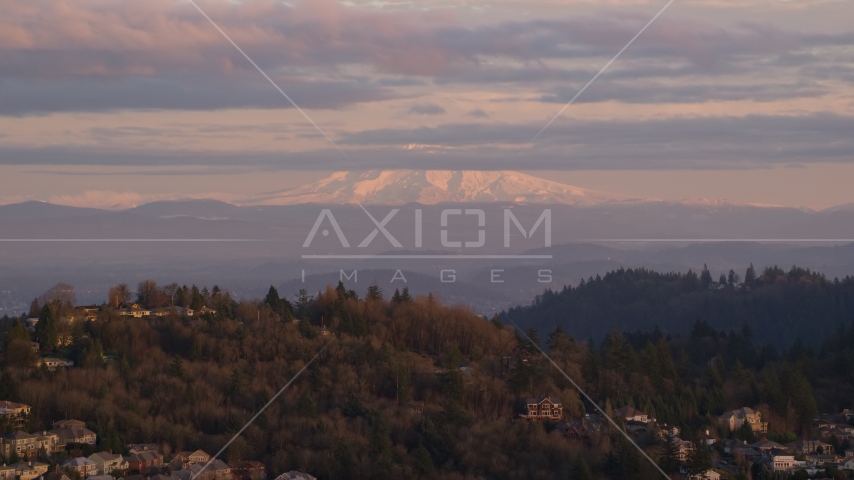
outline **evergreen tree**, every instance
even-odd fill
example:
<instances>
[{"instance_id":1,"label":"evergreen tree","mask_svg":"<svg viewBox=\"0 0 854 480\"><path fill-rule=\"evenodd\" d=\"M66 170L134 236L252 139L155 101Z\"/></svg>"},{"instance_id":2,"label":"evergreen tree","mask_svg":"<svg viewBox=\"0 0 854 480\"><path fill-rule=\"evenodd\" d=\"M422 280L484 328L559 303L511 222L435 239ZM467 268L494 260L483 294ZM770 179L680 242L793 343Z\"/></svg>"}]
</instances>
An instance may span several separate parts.
<instances>
[{"instance_id":1,"label":"evergreen tree","mask_svg":"<svg viewBox=\"0 0 854 480\"><path fill-rule=\"evenodd\" d=\"M735 272L733 269L730 269L728 273L727 279L727 283L730 288L735 288L737 285L739 281L739 277Z\"/></svg>"},{"instance_id":2,"label":"evergreen tree","mask_svg":"<svg viewBox=\"0 0 854 480\"><path fill-rule=\"evenodd\" d=\"M382 290L378 285L374 284L374 285L369 286L367 291L366 298L368 300L379 301L383 301L383 294Z\"/></svg>"},{"instance_id":3,"label":"evergreen tree","mask_svg":"<svg viewBox=\"0 0 854 480\"><path fill-rule=\"evenodd\" d=\"M687 458L686 463L686 467L691 474L701 474L712 468L712 460L710 451L708 446L700 440L694 441Z\"/></svg>"},{"instance_id":4,"label":"evergreen tree","mask_svg":"<svg viewBox=\"0 0 854 480\"><path fill-rule=\"evenodd\" d=\"M32 302L29 309L29 318L35 318L39 317L41 309L39 303L39 302L37 298L32 301Z\"/></svg>"},{"instance_id":5,"label":"evergreen tree","mask_svg":"<svg viewBox=\"0 0 854 480\"><path fill-rule=\"evenodd\" d=\"M435 466L428 450L424 446L423 444L419 444L418 448L415 449L412 455L413 457L413 466L416 472L417 473L423 475L431 475L435 470Z\"/></svg>"},{"instance_id":6,"label":"evergreen tree","mask_svg":"<svg viewBox=\"0 0 854 480\"><path fill-rule=\"evenodd\" d=\"M43 348L50 350L54 349L58 344L58 334L53 311L46 303L41 310L38 323L36 324L35 333L37 340Z\"/></svg>"},{"instance_id":7,"label":"evergreen tree","mask_svg":"<svg viewBox=\"0 0 854 480\"><path fill-rule=\"evenodd\" d=\"M18 383L17 381L9 370L4 368L0 373L0 400L11 400L16 397L17 393Z\"/></svg>"},{"instance_id":8,"label":"evergreen tree","mask_svg":"<svg viewBox=\"0 0 854 480\"><path fill-rule=\"evenodd\" d=\"M15 340L19 340L29 342L30 338L29 332L20 320L16 319L7 331L3 339L3 345L4 349L7 348L10 343Z\"/></svg>"},{"instance_id":9,"label":"evergreen tree","mask_svg":"<svg viewBox=\"0 0 854 480\"><path fill-rule=\"evenodd\" d=\"M703 269L700 276L700 282L703 288L707 288L712 282L712 277L710 272L706 264L704 264Z\"/></svg>"},{"instance_id":10,"label":"evergreen tree","mask_svg":"<svg viewBox=\"0 0 854 480\"><path fill-rule=\"evenodd\" d=\"M668 433L665 438L663 449L659 461L659 466L667 473L672 473L679 470L678 448L675 441L675 437Z\"/></svg>"},{"instance_id":11,"label":"evergreen tree","mask_svg":"<svg viewBox=\"0 0 854 480\"><path fill-rule=\"evenodd\" d=\"M745 272L744 282L745 286L750 287L754 287L756 280L756 274L755 269L752 262Z\"/></svg>"},{"instance_id":12,"label":"evergreen tree","mask_svg":"<svg viewBox=\"0 0 854 480\"><path fill-rule=\"evenodd\" d=\"M584 458L580 455L578 455L574 463L573 474L573 480L593 480L593 475L591 470Z\"/></svg>"}]
</instances>

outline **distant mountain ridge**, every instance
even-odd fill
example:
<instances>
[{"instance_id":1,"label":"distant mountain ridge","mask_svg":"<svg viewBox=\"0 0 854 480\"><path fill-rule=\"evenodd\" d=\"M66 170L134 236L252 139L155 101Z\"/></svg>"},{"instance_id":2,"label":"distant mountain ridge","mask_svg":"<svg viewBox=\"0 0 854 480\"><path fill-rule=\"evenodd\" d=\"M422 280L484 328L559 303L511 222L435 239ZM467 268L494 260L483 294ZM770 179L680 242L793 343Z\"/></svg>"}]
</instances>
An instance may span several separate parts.
<instances>
[{"instance_id":1,"label":"distant mountain ridge","mask_svg":"<svg viewBox=\"0 0 854 480\"><path fill-rule=\"evenodd\" d=\"M402 204L415 202L427 205L448 202L503 202L574 205L590 205L640 200L625 195L588 189L560 183L513 171L450 171L428 170L373 170L365 172L337 172L316 182L300 187L261 195L241 203L267 205L289 205L305 203L333 204L338 203Z\"/></svg>"}]
</instances>

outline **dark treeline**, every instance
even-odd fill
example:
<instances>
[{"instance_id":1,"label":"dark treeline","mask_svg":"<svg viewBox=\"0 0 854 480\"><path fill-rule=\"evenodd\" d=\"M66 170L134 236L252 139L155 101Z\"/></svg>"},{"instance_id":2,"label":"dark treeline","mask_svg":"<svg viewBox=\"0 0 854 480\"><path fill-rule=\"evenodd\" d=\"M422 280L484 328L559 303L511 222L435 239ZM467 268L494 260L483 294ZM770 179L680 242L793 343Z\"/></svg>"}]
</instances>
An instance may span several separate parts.
<instances>
[{"instance_id":1,"label":"dark treeline","mask_svg":"<svg viewBox=\"0 0 854 480\"><path fill-rule=\"evenodd\" d=\"M622 330L650 330L656 326L671 334L687 334L695 320L704 319L719 329L736 330L746 323L751 327L757 339L786 348L798 340L816 346L833 330L854 320L854 277L829 280L819 273L796 267L786 271L774 266L757 273L752 266L744 273L744 281L733 271L714 280L706 268L698 275L691 271L684 273L659 273L644 269L621 269L582 282L576 287L567 286L560 291L548 290L536 298L532 305L510 309L506 315L522 326L549 330L558 324L584 338L593 338L600 341L613 326Z\"/></svg>"},{"instance_id":2,"label":"dark treeline","mask_svg":"<svg viewBox=\"0 0 854 480\"><path fill-rule=\"evenodd\" d=\"M817 413L853 407L854 384L854 326L829 329L819 348L797 344L784 350L760 344L748 324L724 331L704 321L695 321L685 336L667 336L658 329L607 332L602 342L581 341L574 329L554 328L526 331L598 404L584 402L568 381L526 340L497 317L488 321L461 307L445 307L432 297L412 298L406 290L387 296L376 285L362 296L340 285L313 296L303 290L289 302L272 287L263 300L236 302L221 292L202 297L219 307L197 319L175 315L137 319L119 316L108 303L95 320L73 321L67 342L43 346L43 354L79 358L77 367L50 372L9 353L37 338L16 319L8 319L3 333L4 367L0 373L0 397L33 406L26 429L39 432L58 419L79 418L99 435L97 450L122 451L126 443L158 443L166 454L198 447L214 453L326 343L329 349L223 454L226 460L256 459L265 462L271 475L297 468L325 479L404 478L593 479L659 479L646 460L615 432L575 442L556 434L553 423L519 421L514 407L521 396L558 396L569 419L630 404L683 431L681 437L693 441L707 428L721 435L753 439L752 431L721 431L713 418L725 410L747 406L758 409L769 424L769 438L783 442L816 435L811 424ZM679 468L654 437L639 439L644 449L670 471ZM49 299L33 308L59 320L52 309L70 307ZM698 471L708 467L710 459L697 457L687 463ZM333 333L323 336L321 325Z\"/></svg>"}]
</instances>

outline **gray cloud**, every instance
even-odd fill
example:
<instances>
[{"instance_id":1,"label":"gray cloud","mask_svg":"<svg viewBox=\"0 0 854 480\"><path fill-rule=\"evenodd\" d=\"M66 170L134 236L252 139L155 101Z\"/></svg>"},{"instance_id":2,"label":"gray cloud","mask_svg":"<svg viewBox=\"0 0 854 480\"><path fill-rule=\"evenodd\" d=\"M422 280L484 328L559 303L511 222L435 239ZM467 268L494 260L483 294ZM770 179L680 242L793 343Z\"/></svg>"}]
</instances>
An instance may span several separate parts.
<instances>
[{"instance_id":1,"label":"gray cloud","mask_svg":"<svg viewBox=\"0 0 854 480\"><path fill-rule=\"evenodd\" d=\"M565 66L566 61L611 57L648 17L615 12L565 19L513 21L466 27L449 16L343 7L336 2L317 1L293 7L282 4L211 6L211 14L263 68L281 80L300 105L315 108L333 108L392 97L394 88L423 85L428 78L440 85L460 83L529 85L547 101L561 101L568 85L582 84L596 72L597 64L585 60L583 68ZM54 7L57 0L45 0L26 7L12 3L0 21L0 83L0 114L134 108L215 109L220 108L282 106L250 65L189 6L161 0L133 4L80 0L80 7L62 15ZM681 97L677 88L666 101L709 99L762 98L751 78L778 78L784 70L804 80L773 88L779 95L814 96L822 91L814 82L837 71L841 80L850 80L850 73L833 69L845 63L844 51L854 45L854 31L841 34L808 33L752 23L725 28L700 20L670 15L661 18L602 79L643 79L666 81L682 79L685 84ZM341 77L342 68L350 65L366 66L376 75L371 79ZM737 75L744 87L713 88L716 77ZM623 89L630 102L644 95L636 88L634 93ZM42 22L28 22L33 9L41 14ZM510 60L497 63L482 61L488 56ZM102 26L94 37L89 25Z\"/></svg>"},{"instance_id":2,"label":"gray cloud","mask_svg":"<svg viewBox=\"0 0 854 480\"><path fill-rule=\"evenodd\" d=\"M441 106L434 103L429 102L427 103L422 103L413 105L408 111L410 114L423 115L440 115L446 113L446 110Z\"/></svg>"},{"instance_id":3,"label":"gray cloud","mask_svg":"<svg viewBox=\"0 0 854 480\"><path fill-rule=\"evenodd\" d=\"M530 148L522 148L541 125L521 124L490 125L479 123L445 124L435 128L369 130L351 134L335 139L346 148L354 163L349 163L332 149L305 153L255 152L226 153L220 152L149 152L84 148L0 149L0 164L63 165L126 165L165 166L204 165L215 167L240 165L264 169L297 169L312 170L390 168L509 169L675 169L759 168L768 166L821 162L854 163L854 140L849 133L854 130L854 117L826 114L802 116L770 116L675 118L635 121L558 121ZM433 145L440 146L406 151L400 147L407 144Z\"/></svg>"},{"instance_id":4,"label":"gray cloud","mask_svg":"<svg viewBox=\"0 0 854 480\"><path fill-rule=\"evenodd\" d=\"M17 115L45 112L118 110L123 109L174 109L203 110L245 107L262 108L291 108L290 104L276 92L274 88L255 72L217 75L212 77L197 73L151 77L131 77L118 79L82 78L29 81L0 78L0 88L4 93L0 98L0 114ZM277 83L301 106L307 108L339 108L350 104L395 98L399 96L391 89L377 85L368 79L347 79L309 82L298 78L279 78Z\"/></svg>"}]
</instances>

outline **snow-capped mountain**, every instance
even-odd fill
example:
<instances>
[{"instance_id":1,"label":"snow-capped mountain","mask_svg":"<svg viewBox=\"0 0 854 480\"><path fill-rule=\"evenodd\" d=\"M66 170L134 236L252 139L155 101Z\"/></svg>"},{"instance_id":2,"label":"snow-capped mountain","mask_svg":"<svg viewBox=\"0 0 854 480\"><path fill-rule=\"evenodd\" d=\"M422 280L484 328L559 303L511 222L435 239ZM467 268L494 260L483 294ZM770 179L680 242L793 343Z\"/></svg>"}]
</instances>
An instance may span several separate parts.
<instances>
[{"instance_id":1,"label":"snow-capped mountain","mask_svg":"<svg viewBox=\"0 0 854 480\"><path fill-rule=\"evenodd\" d=\"M365 172L337 172L324 179L298 188L261 195L252 199L246 203L269 205L287 205L307 203L319 203L323 204L342 203L399 204L411 202L430 204L445 202L495 202L540 203L578 205L588 205L633 200L627 196L577 187L547 180L513 171L454 171L374 170Z\"/></svg>"}]
</instances>

